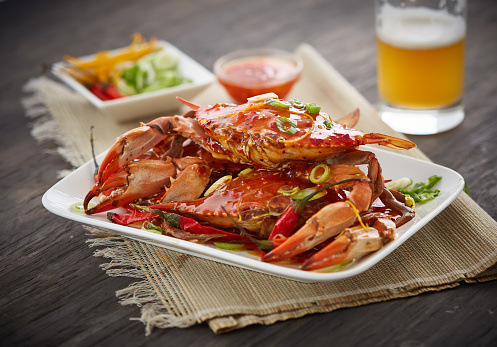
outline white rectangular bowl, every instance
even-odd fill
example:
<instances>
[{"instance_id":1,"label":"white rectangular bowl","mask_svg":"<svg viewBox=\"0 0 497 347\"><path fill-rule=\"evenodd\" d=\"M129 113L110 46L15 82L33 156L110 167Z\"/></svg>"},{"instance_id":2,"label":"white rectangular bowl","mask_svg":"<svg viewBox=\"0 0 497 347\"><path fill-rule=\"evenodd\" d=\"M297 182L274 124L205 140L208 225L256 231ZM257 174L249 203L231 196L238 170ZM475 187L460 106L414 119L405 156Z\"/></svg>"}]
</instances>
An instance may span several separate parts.
<instances>
[{"instance_id":1,"label":"white rectangular bowl","mask_svg":"<svg viewBox=\"0 0 497 347\"><path fill-rule=\"evenodd\" d=\"M142 119L163 115L169 111L177 110L182 105L176 98L177 96L187 99L191 99L215 81L215 77L210 71L168 42L159 40L156 47L165 47L178 58L178 68L183 76L191 80L191 82L167 88L117 99L104 101L100 99L83 85L69 75L63 72L64 68L69 65L64 61L53 64L52 72L65 83L83 96L96 107L102 110L112 117L116 122L123 122L137 119L144 120ZM95 55L90 55L81 58L88 59Z\"/></svg>"}]
</instances>

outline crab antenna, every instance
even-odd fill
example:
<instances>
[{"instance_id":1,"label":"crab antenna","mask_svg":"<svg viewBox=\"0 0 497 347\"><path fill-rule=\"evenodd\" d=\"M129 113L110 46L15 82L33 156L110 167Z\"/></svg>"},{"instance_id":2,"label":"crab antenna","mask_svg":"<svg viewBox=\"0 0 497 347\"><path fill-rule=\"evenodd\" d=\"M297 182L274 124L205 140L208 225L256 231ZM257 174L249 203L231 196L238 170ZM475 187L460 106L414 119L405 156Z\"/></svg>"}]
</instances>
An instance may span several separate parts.
<instances>
[{"instance_id":1,"label":"crab antenna","mask_svg":"<svg viewBox=\"0 0 497 347\"><path fill-rule=\"evenodd\" d=\"M176 99L178 100L195 111L201 107L202 106L193 103L189 101L177 96Z\"/></svg>"}]
</instances>

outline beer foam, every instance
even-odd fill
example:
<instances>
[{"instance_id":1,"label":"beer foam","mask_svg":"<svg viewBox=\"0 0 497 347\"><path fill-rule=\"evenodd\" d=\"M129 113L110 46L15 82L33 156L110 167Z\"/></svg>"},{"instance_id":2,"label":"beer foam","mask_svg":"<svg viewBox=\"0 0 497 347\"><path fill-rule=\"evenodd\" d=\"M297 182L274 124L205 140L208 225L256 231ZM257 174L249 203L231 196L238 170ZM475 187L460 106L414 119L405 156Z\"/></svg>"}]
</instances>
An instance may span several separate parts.
<instances>
[{"instance_id":1,"label":"beer foam","mask_svg":"<svg viewBox=\"0 0 497 347\"><path fill-rule=\"evenodd\" d=\"M393 46L410 49L427 49L448 46L462 40L465 36L466 32L466 26L464 18L461 16L452 15L442 10L437 10L424 7L412 8L407 7L403 8L394 7L386 3L381 9L379 16L381 20L377 25L376 33L378 38L384 42Z\"/></svg>"}]
</instances>

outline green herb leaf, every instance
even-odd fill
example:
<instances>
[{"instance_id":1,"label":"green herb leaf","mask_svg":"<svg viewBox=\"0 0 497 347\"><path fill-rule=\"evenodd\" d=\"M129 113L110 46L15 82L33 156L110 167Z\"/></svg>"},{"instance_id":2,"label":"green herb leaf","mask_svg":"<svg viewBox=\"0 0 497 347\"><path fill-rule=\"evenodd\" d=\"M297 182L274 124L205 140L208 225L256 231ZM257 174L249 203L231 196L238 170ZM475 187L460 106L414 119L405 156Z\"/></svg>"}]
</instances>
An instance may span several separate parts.
<instances>
[{"instance_id":1,"label":"green herb leaf","mask_svg":"<svg viewBox=\"0 0 497 347\"><path fill-rule=\"evenodd\" d=\"M85 215L85 211L82 202L79 202L72 204L68 207L68 211L74 213ZM97 204L93 203L89 203L88 207L91 208L95 206Z\"/></svg>"}]
</instances>

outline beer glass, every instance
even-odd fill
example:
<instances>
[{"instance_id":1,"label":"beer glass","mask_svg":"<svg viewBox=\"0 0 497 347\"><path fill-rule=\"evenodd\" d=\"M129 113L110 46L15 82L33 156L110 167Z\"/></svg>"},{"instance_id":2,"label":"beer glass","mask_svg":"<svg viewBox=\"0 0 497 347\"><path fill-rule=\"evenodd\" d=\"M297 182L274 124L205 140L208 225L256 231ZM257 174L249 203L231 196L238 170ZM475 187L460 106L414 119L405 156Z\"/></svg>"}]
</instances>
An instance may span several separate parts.
<instances>
[{"instance_id":1,"label":"beer glass","mask_svg":"<svg viewBox=\"0 0 497 347\"><path fill-rule=\"evenodd\" d=\"M462 102L464 83L464 56L466 29L466 0L376 0L377 77L379 102L378 107L382 120L395 130L407 134L434 134L449 130L460 124L464 118L464 108Z\"/></svg>"}]
</instances>

